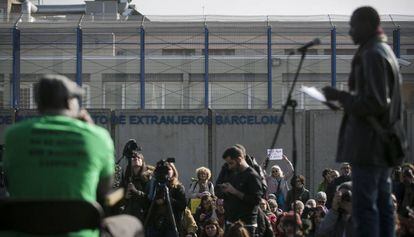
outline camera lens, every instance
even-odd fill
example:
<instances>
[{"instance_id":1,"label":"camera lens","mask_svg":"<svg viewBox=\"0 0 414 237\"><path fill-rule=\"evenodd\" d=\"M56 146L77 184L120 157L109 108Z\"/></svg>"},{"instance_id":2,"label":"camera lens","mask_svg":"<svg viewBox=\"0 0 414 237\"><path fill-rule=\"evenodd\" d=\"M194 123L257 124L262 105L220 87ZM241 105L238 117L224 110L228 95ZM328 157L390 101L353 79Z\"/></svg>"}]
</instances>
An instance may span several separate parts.
<instances>
[{"instance_id":1,"label":"camera lens","mask_svg":"<svg viewBox=\"0 0 414 237\"><path fill-rule=\"evenodd\" d=\"M346 191L342 191L341 201L346 202L350 202L352 197L352 194L350 190L344 190Z\"/></svg>"}]
</instances>

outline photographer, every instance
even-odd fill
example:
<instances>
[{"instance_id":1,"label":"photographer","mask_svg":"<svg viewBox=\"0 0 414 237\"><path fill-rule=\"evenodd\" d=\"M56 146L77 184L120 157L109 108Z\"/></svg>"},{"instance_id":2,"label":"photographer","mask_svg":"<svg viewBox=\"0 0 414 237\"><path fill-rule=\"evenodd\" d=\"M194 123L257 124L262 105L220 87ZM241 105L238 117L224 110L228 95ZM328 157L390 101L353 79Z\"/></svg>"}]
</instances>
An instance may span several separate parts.
<instances>
[{"instance_id":1,"label":"photographer","mask_svg":"<svg viewBox=\"0 0 414 237\"><path fill-rule=\"evenodd\" d=\"M150 179L152 171L148 170L144 160L144 156L135 149L132 153L131 161L128 165L125 174L122 178L122 187L126 190L125 201L125 207L124 212L131 215L135 216L142 221L144 221L146 213L149 207L149 203L147 197L147 193L145 193L145 188L147 184Z\"/></svg>"},{"instance_id":2,"label":"photographer","mask_svg":"<svg viewBox=\"0 0 414 237\"><path fill-rule=\"evenodd\" d=\"M320 223L316 236L339 237L348 237L352 236L352 222L351 218L352 212L352 182L346 182L339 186L339 187L333 198L332 207L328 212L322 222Z\"/></svg>"},{"instance_id":3,"label":"photographer","mask_svg":"<svg viewBox=\"0 0 414 237\"><path fill-rule=\"evenodd\" d=\"M183 185L178 181L178 172L174 164L167 161L162 160L157 163L153 178L149 181L149 196L151 201L151 205L145 222L147 237L177 237L175 230L176 226L181 234L182 223L181 225L182 216L186 206L185 190ZM171 205L172 213L170 213L169 205ZM165 196L168 191L169 197ZM167 203L169 199L170 203Z\"/></svg>"}]
</instances>

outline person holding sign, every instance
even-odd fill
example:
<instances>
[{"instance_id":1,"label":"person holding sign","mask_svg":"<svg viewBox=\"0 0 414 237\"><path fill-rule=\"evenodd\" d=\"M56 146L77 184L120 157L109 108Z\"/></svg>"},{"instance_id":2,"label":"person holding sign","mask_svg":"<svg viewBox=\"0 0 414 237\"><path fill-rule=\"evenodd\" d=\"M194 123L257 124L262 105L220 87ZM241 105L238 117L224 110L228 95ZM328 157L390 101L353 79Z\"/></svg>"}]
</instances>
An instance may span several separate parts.
<instances>
[{"instance_id":1,"label":"person holding sign","mask_svg":"<svg viewBox=\"0 0 414 237\"><path fill-rule=\"evenodd\" d=\"M272 166L271 171L271 175L269 175L266 179L268 187L266 194L267 198L270 194L274 194L276 196L276 200L279 206L280 207L284 207L285 205L286 196L289 190L288 181L292 176L293 175L293 171L294 169L292 164L287 157L288 156L282 155L282 161L285 162L289 170L288 169L285 175L279 165L276 165Z\"/></svg>"}]
</instances>

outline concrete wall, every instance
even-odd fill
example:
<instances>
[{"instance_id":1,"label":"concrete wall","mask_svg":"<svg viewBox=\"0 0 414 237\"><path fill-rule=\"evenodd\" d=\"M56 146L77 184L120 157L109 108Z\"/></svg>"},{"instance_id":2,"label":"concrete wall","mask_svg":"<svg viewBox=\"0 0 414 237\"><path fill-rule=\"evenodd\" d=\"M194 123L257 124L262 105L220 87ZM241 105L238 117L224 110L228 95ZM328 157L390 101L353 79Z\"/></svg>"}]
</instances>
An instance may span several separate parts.
<instances>
[{"instance_id":1,"label":"concrete wall","mask_svg":"<svg viewBox=\"0 0 414 237\"><path fill-rule=\"evenodd\" d=\"M328 110L321 110L319 111L308 111L308 125L307 123L308 135L307 139L309 146L307 150L309 153L307 157L306 165L307 174L306 179L313 181L308 184L308 186L311 192L315 194L319 184L323 179L321 175L324 168L334 168L339 170L339 164L335 162L337 143L341 118L342 118L342 112L335 112Z\"/></svg>"},{"instance_id":2,"label":"concrete wall","mask_svg":"<svg viewBox=\"0 0 414 237\"><path fill-rule=\"evenodd\" d=\"M260 124L231 124L221 125L213 122L211 134L212 134L212 164L214 176L217 177L223 163L222 155L224 150L228 147L237 143L245 146L248 153L256 158L259 164L265 160L267 153L267 149L270 149L273 138L277 128L277 124L263 124L263 117L274 116L281 117L281 111L271 110L213 110L213 117L220 116L226 117L239 116L255 116ZM305 157L305 113L301 111L296 114L296 133L298 154L297 161L297 174L305 174L305 169L304 163ZM289 159L293 162L291 155L292 153L292 130L290 113L288 112L284 120L285 122L281 128L275 148L283 148L283 152L287 155ZM268 172L271 166L278 165L284 170L286 170L286 162L280 161L269 161Z\"/></svg>"},{"instance_id":3,"label":"concrete wall","mask_svg":"<svg viewBox=\"0 0 414 237\"><path fill-rule=\"evenodd\" d=\"M129 139L135 139L140 147L142 147L145 160L147 164L155 165L157 161L171 157L176 157L176 166L179 172L179 179L187 188L190 183L192 177L196 177L194 173L195 169L203 165L207 167L208 159L208 125L204 124L181 123L177 124L160 124L152 123L151 119L155 117L159 118L172 115L186 117L199 116L206 117L208 114L207 110L147 110L143 111L137 110L115 110L115 115L122 120L122 116L125 116L125 124L119 123L115 125L115 135L114 142L115 142L117 158L121 157L123 147ZM125 167L125 161L121 161ZM144 124L140 124L141 120Z\"/></svg>"},{"instance_id":4,"label":"concrete wall","mask_svg":"<svg viewBox=\"0 0 414 237\"><path fill-rule=\"evenodd\" d=\"M88 109L89 114L90 112L91 117L95 124L104 128L108 130L111 134L113 137L113 124L115 119L113 118L112 113L110 109Z\"/></svg>"}]
</instances>

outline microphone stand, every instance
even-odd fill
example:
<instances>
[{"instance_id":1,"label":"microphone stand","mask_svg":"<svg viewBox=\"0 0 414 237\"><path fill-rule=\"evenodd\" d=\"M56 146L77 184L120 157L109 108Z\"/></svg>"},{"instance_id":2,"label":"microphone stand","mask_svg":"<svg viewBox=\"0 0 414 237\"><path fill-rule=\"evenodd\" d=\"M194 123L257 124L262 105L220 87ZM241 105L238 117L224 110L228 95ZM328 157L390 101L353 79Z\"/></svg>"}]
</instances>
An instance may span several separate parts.
<instances>
[{"instance_id":1,"label":"microphone stand","mask_svg":"<svg viewBox=\"0 0 414 237\"><path fill-rule=\"evenodd\" d=\"M297 180L296 173L297 156L296 129L295 116L297 104L296 100L292 99L292 94L300 72L301 68L307 52L307 48L303 48L305 49L300 50L301 54L301 58L293 81L290 89L285 103L283 107L282 113L271 145L271 149L274 149L276 142L277 141L282 124L284 122L284 118L287 111L288 107L292 107L292 145L293 173L293 177ZM296 203L295 199L296 193L296 188L297 184L295 179L295 187L292 187L293 204L294 220L294 232L296 236L297 225L296 214ZM268 160L270 157L265 158Z\"/></svg>"}]
</instances>

